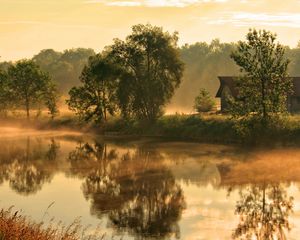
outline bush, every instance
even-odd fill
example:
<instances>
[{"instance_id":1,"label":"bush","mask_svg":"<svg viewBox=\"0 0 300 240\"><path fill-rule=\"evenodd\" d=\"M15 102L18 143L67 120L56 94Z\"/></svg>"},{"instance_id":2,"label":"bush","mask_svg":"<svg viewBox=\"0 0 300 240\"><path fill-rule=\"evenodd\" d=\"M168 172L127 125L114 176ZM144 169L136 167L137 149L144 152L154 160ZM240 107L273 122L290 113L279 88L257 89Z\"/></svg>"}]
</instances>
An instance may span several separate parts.
<instances>
[{"instance_id":1,"label":"bush","mask_svg":"<svg viewBox=\"0 0 300 240\"><path fill-rule=\"evenodd\" d=\"M195 99L194 105L194 109L199 113L205 112L209 112L209 111L213 110L214 106L215 106L215 102L210 95L208 91L204 89L200 89L200 93L199 94Z\"/></svg>"}]
</instances>

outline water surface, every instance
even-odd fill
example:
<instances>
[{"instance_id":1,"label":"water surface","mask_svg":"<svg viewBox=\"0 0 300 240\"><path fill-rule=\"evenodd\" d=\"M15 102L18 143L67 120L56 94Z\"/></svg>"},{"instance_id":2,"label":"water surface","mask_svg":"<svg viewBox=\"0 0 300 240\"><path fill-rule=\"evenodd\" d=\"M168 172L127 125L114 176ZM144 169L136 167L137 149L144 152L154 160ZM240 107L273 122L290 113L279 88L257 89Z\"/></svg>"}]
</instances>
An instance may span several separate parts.
<instances>
[{"instance_id":1,"label":"water surface","mask_svg":"<svg viewBox=\"0 0 300 240\"><path fill-rule=\"evenodd\" d=\"M48 221L53 217L68 224L79 216L84 225L90 225L92 229L100 225L103 232L128 239L183 239L188 240L217 239L299 239L300 233L300 148L244 149L233 146L229 146L176 142L168 142L149 139L106 139L67 132L36 131L10 128L0 129L0 209L12 206L37 221Z\"/></svg>"}]
</instances>

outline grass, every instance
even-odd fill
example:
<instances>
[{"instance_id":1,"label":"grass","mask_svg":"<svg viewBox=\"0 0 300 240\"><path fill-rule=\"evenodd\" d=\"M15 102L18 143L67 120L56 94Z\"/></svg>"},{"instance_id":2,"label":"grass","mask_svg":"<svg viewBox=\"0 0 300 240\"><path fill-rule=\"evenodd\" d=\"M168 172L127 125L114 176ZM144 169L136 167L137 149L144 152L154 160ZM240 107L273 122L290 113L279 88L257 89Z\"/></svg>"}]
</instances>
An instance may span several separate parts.
<instances>
[{"instance_id":1,"label":"grass","mask_svg":"<svg viewBox=\"0 0 300 240\"><path fill-rule=\"evenodd\" d=\"M213 115L202 116L198 115L192 115L176 114L174 115L167 115L160 118L157 122L150 124L132 120L130 121L125 121L121 119L111 119L104 127L105 134L110 135L132 135L139 136L162 137L171 139L182 140L202 141L209 142L234 142L236 137L233 125L229 118L223 116Z\"/></svg>"},{"instance_id":2,"label":"grass","mask_svg":"<svg viewBox=\"0 0 300 240\"><path fill-rule=\"evenodd\" d=\"M18 211L14 211L10 208L6 210L2 209L0 212L0 240L97 240L106 239L104 235L97 234L97 231L91 235L86 233L87 228L83 228L79 220L75 220L71 225L66 226L60 223L55 224L51 221L47 226L42 222L37 223L22 215Z\"/></svg>"},{"instance_id":3,"label":"grass","mask_svg":"<svg viewBox=\"0 0 300 240\"><path fill-rule=\"evenodd\" d=\"M203 115L192 115L177 114L173 115L168 115L161 117L155 124L147 124L133 120L129 121L125 121L121 119L110 119L102 129L106 134L123 135L149 136L156 137L161 137L179 140L188 140L212 143L240 143L269 144L280 143L289 144L300 143L300 115L291 115L284 121L278 121L277 126L267 130L253 130L250 136L241 136L235 127L233 120L231 120L229 116L213 114Z\"/></svg>"},{"instance_id":4,"label":"grass","mask_svg":"<svg viewBox=\"0 0 300 240\"><path fill-rule=\"evenodd\" d=\"M154 123L150 124L134 120L125 120L119 117L110 117L106 123L97 124L93 123L83 123L79 121L77 117L70 113L63 114L51 121L48 117L34 118L27 122L19 118L10 117L7 122L35 128L42 129L60 129L85 132L89 132L98 134L120 136L138 136L161 137L173 140L196 141L214 143L242 143L245 139L235 130L234 123L227 115L210 114L202 115L194 115L180 114L166 115L160 118ZM300 142L300 115L289 116L283 124L279 123L277 129L273 128L263 134L259 131L254 131L251 137L245 142L258 142L269 143L282 142L287 143ZM0 124L4 125L1 121Z\"/></svg>"}]
</instances>

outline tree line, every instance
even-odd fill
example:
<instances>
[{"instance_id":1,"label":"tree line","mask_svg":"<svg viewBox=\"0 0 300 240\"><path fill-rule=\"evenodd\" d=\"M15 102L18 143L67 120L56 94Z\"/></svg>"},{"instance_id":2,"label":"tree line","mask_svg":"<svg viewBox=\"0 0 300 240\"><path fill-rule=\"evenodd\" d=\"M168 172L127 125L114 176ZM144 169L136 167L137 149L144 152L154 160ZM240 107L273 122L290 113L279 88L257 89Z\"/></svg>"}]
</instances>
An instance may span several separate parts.
<instances>
[{"instance_id":1,"label":"tree line","mask_svg":"<svg viewBox=\"0 0 300 240\"><path fill-rule=\"evenodd\" d=\"M172 107L176 106L182 109L191 109L193 105L194 99L198 94L200 88L204 88L212 95L214 95L219 86L217 75L230 75L238 73L238 69L234 63L229 57L235 46L233 43L222 43L216 39L210 43L200 42L189 45L187 44L178 48L180 60L184 63L185 69L183 74L181 83L171 100L169 105ZM70 89L74 86L80 86L80 76L84 67L87 63L90 56L97 54L92 49L80 48L75 49L71 49L60 52L50 49L45 49L36 54L32 59L42 70L49 73L61 95L67 97ZM5 70L13 63L9 62L0 62L0 69ZM300 51L299 53L299 62L300 60Z\"/></svg>"},{"instance_id":2,"label":"tree line","mask_svg":"<svg viewBox=\"0 0 300 240\"><path fill-rule=\"evenodd\" d=\"M115 39L112 45L106 46L103 51L97 54L91 49L73 49L60 53L50 49L42 51L30 60L22 60L15 63L0 63L0 87L1 109L4 114L8 109L25 108L28 119L31 108L39 110L46 107L53 117L58 111L57 106L58 92L69 90L68 105L82 120L99 122L106 120L108 115L120 114L125 118L134 118L152 122L162 115L165 106L173 99L173 103L180 100L195 103L194 108L198 111L209 111L214 103L210 96L219 86L217 75L238 75L242 73L242 78L238 85L242 101L232 100L232 116L238 118L242 116L253 116L255 112L263 115L264 122L271 115L285 110L286 97L291 88L291 83L282 80L287 78L289 74L294 75L299 74L300 54L300 48L293 49L275 43L276 35L266 31L250 30L245 42L231 43L225 43L215 40L210 43L199 43L178 47L178 33L165 32L162 28L150 25L140 25L132 26L132 32L125 40Z\"/></svg>"},{"instance_id":3,"label":"tree line","mask_svg":"<svg viewBox=\"0 0 300 240\"><path fill-rule=\"evenodd\" d=\"M230 57L231 53L236 47L238 43L223 43L216 39L209 43L203 42L199 42L192 44L187 44L179 48L180 59L184 64L185 68L180 86L176 91L170 102L170 107L175 107L181 109L191 110L193 105L194 99L199 94L199 88L205 88L213 97L219 87L218 75L226 75L230 76L239 74L239 68ZM80 82L79 77L90 56L96 55L93 49L80 48L76 49L71 49L61 52L46 48L32 58L40 67L44 71L49 73L61 95L67 96L70 89L74 86L79 86ZM284 47L286 51L285 54L291 61L289 65L288 73L292 76L300 76L300 45L295 48ZM5 70L12 62L0 62L0 69Z\"/></svg>"},{"instance_id":4,"label":"tree line","mask_svg":"<svg viewBox=\"0 0 300 240\"><path fill-rule=\"evenodd\" d=\"M180 59L177 44L178 38L176 33L171 35L160 28L149 25L135 25L131 34L124 41L116 39L113 45L106 47L103 52L95 57L91 57L81 76L82 86L72 88L68 102L71 109L87 120L93 118L97 121L106 120L106 111L112 115L119 110L124 118L132 117L153 122L162 114L163 108L171 99L183 76L184 63ZM244 41L239 41L231 51L230 57L239 69L235 82L238 97L228 96L229 112L239 132L245 135L257 132L262 133L271 129L282 128L284 116L287 114L288 96L293 93L293 84L288 71L291 62L289 58L291 51L277 41L277 36L269 31L250 29ZM195 99L195 109L199 112L209 111L214 104L208 92L203 88ZM219 51L216 47L214 51Z\"/></svg>"},{"instance_id":5,"label":"tree line","mask_svg":"<svg viewBox=\"0 0 300 240\"><path fill-rule=\"evenodd\" d=\"M35 55L32 59L26 59L15 62L0 62L0 114L5 117L9 111L25 110L27 118L29 118L31 110L36 110L38 116L40 115L42 110L47 109L52 118L58 114L58 102L61 95L65 95L72 86L80 84L78 77L81 73L90 56L95 54L94 50L90 49L79 48L67 50L62 53L49 49L42 50L39 54Z\"/></svg>"},{"instance_id":6,"label":"tree line","mask_svg":"<svg viewBox=\"0 0 300 240\"><path fill-rule=\"evenodd\" d=\"M171 107L179 107L182 109L186 109L190 110L193 105L194 99L199 93L199 88L203 88L207 90L210 95L214 97L220 85L218 78L218 76L238 76L240 73L239 67L234 60L230 57L232 52L238 47L238 43L223 43L216 39L209 43L203 42L199 42L192 44L186 44L180 48L180 56L185 65L185 69L182 82L171 101ZM290 60L290 61L287 71L290 76L300 76L300 42L297 47L293 48L286 46L282 46L285 51L285 57Z\"/></svg>"},{"instance_id":7,"label":"tree line","mask_svg":"<svg viewBox=\"0 0 300 240\"><path fill-rule=\"evenodd\" d=\"M58 95L57 86L59 77L61 82L68 79L67 75L57 73L63 69L62 73L68 70L69 66L76 66L76 69L70 67L70 72L75 75L79 74L78 70L83 67L79 77L81 84L74 84L69 92L68 105L82 120L100 122L107 119L108 114L113 115L118 113L125 118L134 118L147 121L155 121L163 112L163 108L170 100L181 81L183 70L183 64L179 56L179 49L177 45L178 33L164 32L162 28L148 25L136 25L132 27L132 32L125 40L115 39L112 45L105 47L103 52L96 54L91 50L80 49L65 51L62 55L52 50L43 51L29 60L22 60L12 64L2 64L1 79L1 99L3 112L13 109L25 109L28 119L31 109L40 109L47 107L53 117L57 112L57 101ZM50 78L50 73L56 81ZM43 69L49 69L48 73ZM59 89L63 89L62 84Z\"/></svg>"}]
</instances>

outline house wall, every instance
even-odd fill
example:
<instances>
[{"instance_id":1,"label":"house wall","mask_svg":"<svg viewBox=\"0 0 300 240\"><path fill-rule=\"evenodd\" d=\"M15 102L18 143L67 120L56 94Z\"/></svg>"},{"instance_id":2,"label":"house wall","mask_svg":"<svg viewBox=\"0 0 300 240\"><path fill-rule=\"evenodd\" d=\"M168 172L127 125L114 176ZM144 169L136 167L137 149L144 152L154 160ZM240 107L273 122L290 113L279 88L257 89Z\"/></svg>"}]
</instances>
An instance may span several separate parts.
<instances>
[{"instance_id":1,"label":"house wall","mask_svg":"<svg viewBox=\"0 0 300 240\"><path fill-rule=\"evenodd\" d=\"M299 97L291 96L293 97L289 97L289 106L288 108L289 112L295 113L299 113L300 111L300 97Z\"/></svg>"}]
</instances>

